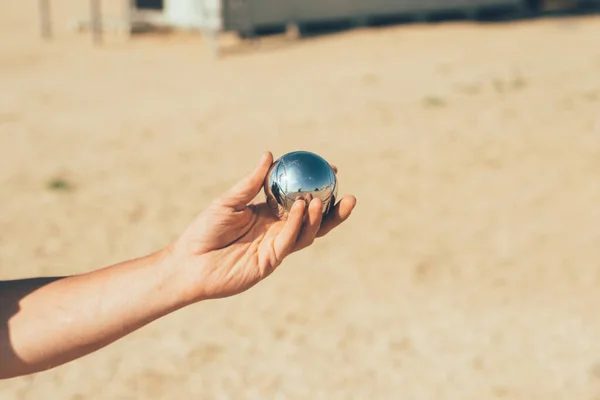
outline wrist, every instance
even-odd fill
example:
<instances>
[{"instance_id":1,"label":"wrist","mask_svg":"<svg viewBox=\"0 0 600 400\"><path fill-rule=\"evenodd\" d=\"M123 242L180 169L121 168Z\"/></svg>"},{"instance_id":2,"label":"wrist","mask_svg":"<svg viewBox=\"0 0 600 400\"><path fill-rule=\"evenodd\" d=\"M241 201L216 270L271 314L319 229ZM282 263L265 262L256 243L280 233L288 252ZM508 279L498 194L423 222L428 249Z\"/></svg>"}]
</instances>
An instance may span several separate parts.
<instances>
[{"instance_id":1,"label":"wrist","mask_svg":"<svg viewBox=\"0 0 600 400\"><path fill-rule=\"evenodd\" d=\"M186 266L186 262L175 249L175 245L171 244L148 257L153 258L153 263L157 269L157 273L161 278L164 290L170 294L168 301L175 310L198 302L202 300L198 294L198 286L192 273Z\"/></svg>"}]
</instances>

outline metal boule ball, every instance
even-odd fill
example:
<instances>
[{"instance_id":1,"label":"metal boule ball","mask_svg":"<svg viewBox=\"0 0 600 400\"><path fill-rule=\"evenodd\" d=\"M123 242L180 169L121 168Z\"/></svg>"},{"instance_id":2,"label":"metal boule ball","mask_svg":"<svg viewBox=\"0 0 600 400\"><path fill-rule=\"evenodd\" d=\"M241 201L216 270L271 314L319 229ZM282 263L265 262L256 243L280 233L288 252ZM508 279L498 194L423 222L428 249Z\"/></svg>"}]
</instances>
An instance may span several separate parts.
<instances>
[{"instance_id":1,"label":"metal boule ball","mask_svg":"<svg viewBox=\"0 0 600 400\"><path fill-rule=\"evenodd\" d=\"M296 200L302 199L309 203L314 198L320 198L323 204L322 211L325 216L335 204L338 187L338 183L336 173L328 162L317 154L306 151L296 151L285 154L273 162L267 174L264 185L267 204L279 217L288 213Z\"/></svg>"}]
</instances>

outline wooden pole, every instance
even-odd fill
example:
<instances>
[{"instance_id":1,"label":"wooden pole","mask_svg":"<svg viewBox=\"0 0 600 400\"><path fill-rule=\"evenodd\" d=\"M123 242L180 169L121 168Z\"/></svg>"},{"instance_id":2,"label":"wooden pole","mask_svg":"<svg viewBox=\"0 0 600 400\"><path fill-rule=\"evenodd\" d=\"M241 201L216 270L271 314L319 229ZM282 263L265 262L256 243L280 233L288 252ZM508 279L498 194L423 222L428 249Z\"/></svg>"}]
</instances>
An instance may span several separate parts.
<instances>
[{"instance_id":1,"label":"wooden pole","mask_svg":"<svg viewBox=\"0 0 600 400\"><path fill-rule=\"evenodd\" d=\"M47 40L51 39L52 35L51 16L50 17L51 12L50 7L50 0L39 0L40 25L40 29L42 38Z\"/></svg>"},{"instance_id":2,"label":"wooden pole","mask_svg":"<svg viewBox=\"0 0 600 400\"><path fill-rule=\"evenodd\" d=\"M212 28L208 28L204 30L204 37L209 48L210 56L216 59L219 58L220 54L219 37L219 33L216 29Z\"/></svg>"},{"instance_id":3,"label":"wooden pole","mask_svg":"<svg viewBox=\"0 0 600 400\"><path fill-rule=\"evenodd\" d=\"M123 26L125 36L130 37L132 33L133 23L133 13L135 5L135 0L124 0L124 8L123 12L124 28Z\"/></svg>"},{"instance_id":4,"label":"wooden pole","mask_svg":"<svg viewBox=\"0 0 600 400\"><path fill-rule=\"evenodd\" d=\"M101 11L101 0L90 0L90 7L91 27L92 37L94 45L99 45L102 40L102 34Z\"/></svg>"}]
</instances>

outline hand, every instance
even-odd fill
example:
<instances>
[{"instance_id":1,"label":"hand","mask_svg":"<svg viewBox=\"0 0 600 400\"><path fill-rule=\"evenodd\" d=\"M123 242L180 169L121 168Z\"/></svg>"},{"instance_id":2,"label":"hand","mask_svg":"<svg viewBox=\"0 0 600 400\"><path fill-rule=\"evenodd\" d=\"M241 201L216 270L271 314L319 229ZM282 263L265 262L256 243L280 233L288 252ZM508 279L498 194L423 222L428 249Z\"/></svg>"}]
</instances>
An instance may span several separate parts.
<instances>
[{"instance_id":1,"label":"hand","mask_svg":"<svg viewBox=\"0 0 600 400\"><path fill-rule=\"evenodd\" d=\"M291 254L312 245L314 240L327 234L347 219L356 205L356 197L345 195L323 219L321 199L312 199L306 212L307 204L302 199L296 202L287 217L277 218L265 202L252 202L261 191L268 171L273 161L273 155L268 151L261 159L256 169L210 204L207 208L167 250L169 263L184 271L185 295L189 302L231 296L249 289L268 276Z\"/></svg>"}]
</instances>

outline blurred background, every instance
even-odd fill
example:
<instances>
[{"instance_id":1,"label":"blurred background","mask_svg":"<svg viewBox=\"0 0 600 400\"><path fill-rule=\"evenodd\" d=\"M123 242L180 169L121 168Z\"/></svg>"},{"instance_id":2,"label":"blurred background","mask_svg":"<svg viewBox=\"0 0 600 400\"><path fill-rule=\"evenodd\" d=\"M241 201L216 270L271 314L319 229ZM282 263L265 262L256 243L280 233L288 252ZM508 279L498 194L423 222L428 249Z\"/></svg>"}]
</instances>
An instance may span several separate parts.
<instances>
[{"instance_id":1,"label":"blurred background","mask_svg":"<svg viewBox=\"0 0 600 400\"><path fill-rule=\"evenodd\" d=\"M262 151L271 149L276 157L293 150L313 150L339 167L340 194L356 194L359 206L346 224L305 252L292 256L276 274L244 295L189 307L154 323L92 355L50 371L1 383L1 400L170 399L600 399L600 117L600 21L591 2L473 1L191 1L175 0L130 2L57 0L0 3L0 274L3 279L82 273L156 250L178 235L205 205L254 166Z\"/></svg>"}]
</instances>

